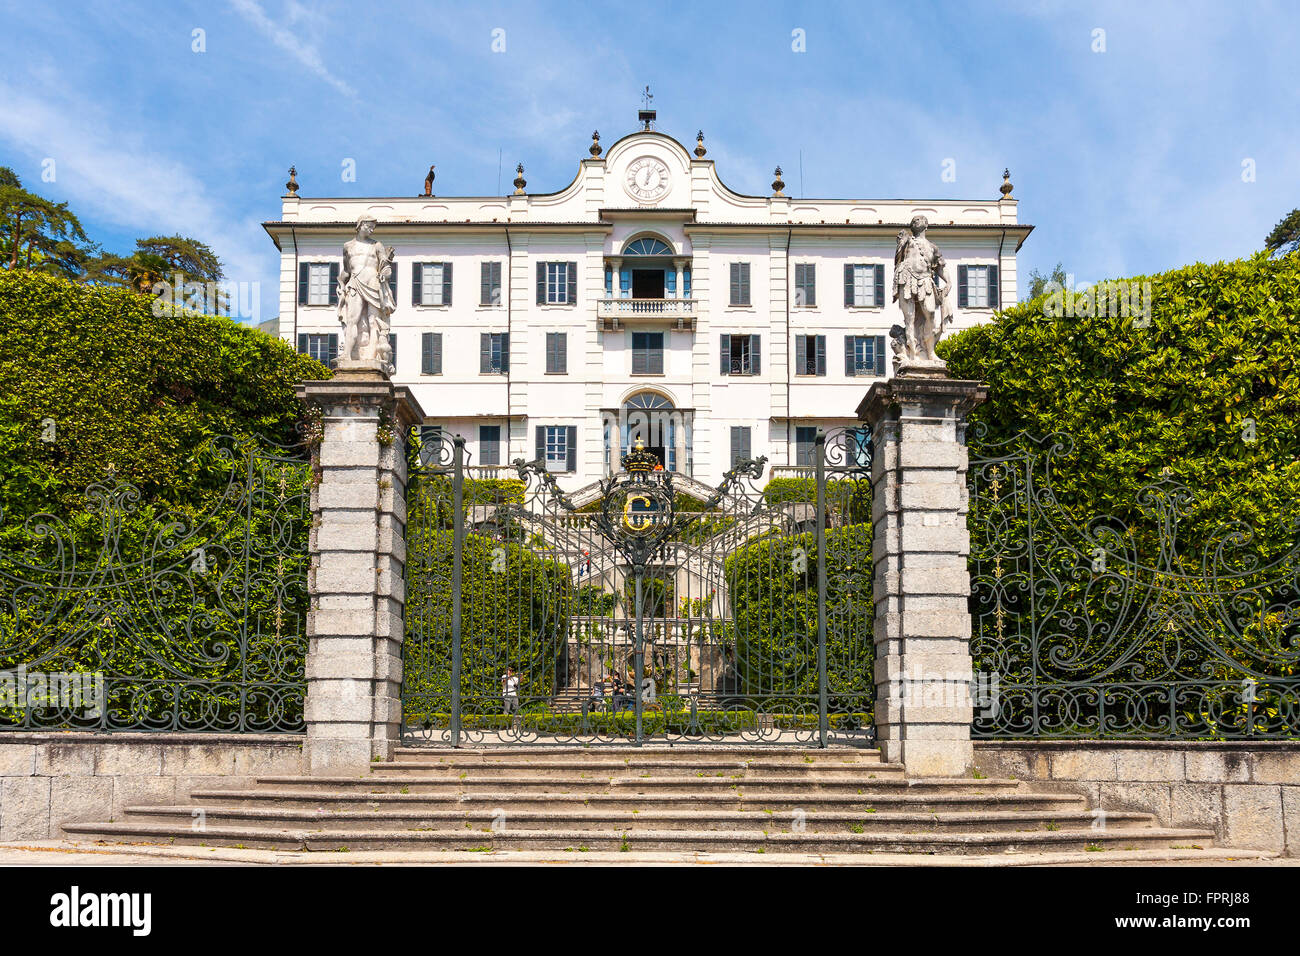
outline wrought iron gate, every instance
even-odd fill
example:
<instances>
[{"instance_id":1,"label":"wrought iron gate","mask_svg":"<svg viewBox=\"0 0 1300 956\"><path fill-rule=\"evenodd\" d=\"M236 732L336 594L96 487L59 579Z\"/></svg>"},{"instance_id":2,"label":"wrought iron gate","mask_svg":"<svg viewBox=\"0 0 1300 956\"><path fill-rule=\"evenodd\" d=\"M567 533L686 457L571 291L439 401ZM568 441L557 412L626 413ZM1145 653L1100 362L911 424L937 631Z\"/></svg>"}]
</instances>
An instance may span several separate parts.
<instances>
[{"instance_id":1,"label":"wrought iron gate","mask_svg":"<svg viewBox=\"0 0 1300 956\"><path fill-rule=\"evenodd\" d=\"M408 491L406 640L404 645L403 738L451 743L703 741L825 745L834 735L869 737L872 712L870 504L865 440L832 439L829 463L824 435L815 446L815 466L764 484L765 459L737 461L718 487L707 491L659 468L657 458L639 446L623 458L624 471L574 495L565 494L541 462L516 461L510 469L469 470L462 438L440 437L417 451Z\"/></svg>"}]
</instances>

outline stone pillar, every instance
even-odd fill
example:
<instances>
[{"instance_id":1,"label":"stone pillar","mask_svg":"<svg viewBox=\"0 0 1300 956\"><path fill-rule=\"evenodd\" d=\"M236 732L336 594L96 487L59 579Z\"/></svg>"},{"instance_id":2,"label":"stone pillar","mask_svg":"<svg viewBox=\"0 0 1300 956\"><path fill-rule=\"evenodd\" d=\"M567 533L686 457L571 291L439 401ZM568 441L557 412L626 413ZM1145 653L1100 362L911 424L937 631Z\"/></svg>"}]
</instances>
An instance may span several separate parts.
<instances>
[{"instance_id":1,"label":"stone pillar","mask_svg":"<svg viewBox=\"0 0 1300 956\"><path fill-rule=\"evenodd\" d=\"M305 705L307 766L313 775L361 773L373 758L389 759L399 736L401 713L401 644L404 636L406 483L407 478L403 436L424 416L405 388L394 388L379 362L339 360L333 379L300 383L296 393L322 425L316 464L318 481L312 492L311 570Z\"/></svg>"},{"instance_id":2,"label":"stone pillar","mask_svg":"<svg viewBox=\"0 0 1300 956\"><path fill-rule=\"evenodd\" d=\"M980 382L948 379L941 373L910 373L906 366L898 377L874 384L858 409L858 416L871 426L873 439L872 482L876 727L883 760L904 763L908 777L964 776L971 770L973 757L970 729L972 718L968 553L965 418L988 394Z\"/></svg>"}]
</instances>

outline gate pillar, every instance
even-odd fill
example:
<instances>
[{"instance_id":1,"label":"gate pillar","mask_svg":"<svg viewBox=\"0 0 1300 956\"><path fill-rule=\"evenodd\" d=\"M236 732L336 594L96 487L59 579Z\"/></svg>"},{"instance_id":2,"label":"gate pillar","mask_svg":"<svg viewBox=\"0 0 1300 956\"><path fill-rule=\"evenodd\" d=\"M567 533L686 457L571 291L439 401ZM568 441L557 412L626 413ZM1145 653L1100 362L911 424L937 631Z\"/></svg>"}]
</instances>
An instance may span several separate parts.
<instances>
[{"instance_id":1,"label":"gate pillar","mask_svg":"<svg viewBox=\"0 0 1300 956\"><path fill-rule=\"evenodd\" d=\"M407 474L403 437L424 414L405 388L394 388L380 362L339 360L332 380L302 382L295 391L307 407L317 443L313 463L310 593L305 706L307 765L311 774L357 773L373 759L390 759L401 728L401 647L404 633L405 493Z\"/></svg>"},{"instance_id":2,"label":"gate pillar","mask_svg":"<svg viewBox=\"0 0 1300 956\"><path fill-rule=\"evenodd\" d=\"M966 415L988 396L983 383L905 371L902 375L873 385L856 412L872 427L872 490L876 728L883 760L902 763L909 778L967 775L973 764L969 593L966 471L969 463L964 440Z\"/></svg>"}]
</instances>

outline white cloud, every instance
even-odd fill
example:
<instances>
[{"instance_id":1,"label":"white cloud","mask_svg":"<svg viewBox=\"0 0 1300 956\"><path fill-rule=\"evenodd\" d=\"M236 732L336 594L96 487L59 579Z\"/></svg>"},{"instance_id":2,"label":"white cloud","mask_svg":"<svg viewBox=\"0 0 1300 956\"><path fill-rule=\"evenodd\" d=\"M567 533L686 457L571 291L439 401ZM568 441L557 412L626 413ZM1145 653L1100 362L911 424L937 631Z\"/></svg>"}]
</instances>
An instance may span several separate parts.
<instances>
[{"instance_id":1,"label":"white cloud","mask_svg":"<svg viewBox=\"0 0 1300 956\"><path fill-rule=\"evenodd\" d=\"M273 43L345 95L355 99L357 93L351 86L328 69L320 52L311 44L303 41L297 33L271 20L256 0L229 0L232 8L270 39ZM305 18L304 9L297 2L290 2L288 9L288 24L301 23Z\"/></svg>"},{"instance_id":2,"label":"white cloud","mask_svg":"<svg viewBox=\"0 0 1300 956\"><path fill-rule=\"evenodd\" d=\"M128 141L121 132L97 125L93 117L103 114L100 106L86 101L64 101L56 108L48 91L40 100L0 81L0 139L37 161L48 156L57 162L57 185L83 219L93 218L135 230L140 236L173 233L190 236L208 243L225 264L227 277L233 281L261 281L263 317L276 307L278 296L274 264L266 236L255 222L231 218L227 208L207 192L203 182L183 164L142 143Z\"/></svg>"}]
</instances>

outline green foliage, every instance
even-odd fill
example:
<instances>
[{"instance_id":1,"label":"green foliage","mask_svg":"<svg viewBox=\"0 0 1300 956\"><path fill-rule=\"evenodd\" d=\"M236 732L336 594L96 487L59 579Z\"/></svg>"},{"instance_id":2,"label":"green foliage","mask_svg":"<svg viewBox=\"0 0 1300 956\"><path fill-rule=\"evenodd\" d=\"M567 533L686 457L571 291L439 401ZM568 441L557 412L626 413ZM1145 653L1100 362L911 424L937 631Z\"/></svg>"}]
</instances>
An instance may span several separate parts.
<instances>
[{"instance_id":1,"label":"green foliage","mask_svg":"<svg viewBox=\"0 0 1300 956\"><path fill-rule=\"evenodd\" d=\"M860 477L844 478L828 478L826 482L826 496L829 524L857 524L870 521L871 511L871 487L869 477L865 472ZM771 478L763 488L764 500L769 507L777 507L789 503L806 503L815 505L817 498L816 480L812 477Z\"/></svg>"},{"instance_id":2,"label":"green foliage","mask_svg":"<svg viewBox=\"0 0 1300 956\"><path fill-rule=\"evenodd\" d=\"M197 502L225 487L223 471L196 453L215 434L293 444L302 411L293 389L300 380L329 378L327 369L278 340L227 318L186 314L154 316L149 298L121 290L81 286L63 279L20 271L0 273L0 312L5 318L4 336L0 336L0 505L7 515L24 515L45 509L64 513L81 507L81 492L114 465L118 477L138 487L144 500L165 506Z\"/></svg>"},{"instance_id":3,"label":"green foliage","mask_svg":"<svg viewBox=\"0 0 1300 956\"><path fill-rule=\"evenodd\" d=\"M725 629L734 645L739 675L739 695L769 702L784 700L815 700L818 692L816 538L812 532L789 536L768 536L752 542L726 559L725 573L733 621ZM872 597L871 525L862 523L829 530L826 537L827 631L827 671L832 711L870 711L874 693L872 672L874 607Z\"/></svg>"},{"instance_id":4,"label":"green foliage","mask_svg":"<svg viewBox=\"0 0 1300 956\"><path fill-rule=\"evenodd\" d=\"M501 705L501 678L507 666L513 666L520 678L520 701L549 700L557 692L556 669L576 600L568 565L536 556L526 547L477 534L466 534L463 544L461 693L464 711L492 710ZM407 592L404 694L412 699L412 713L446 710L450 701L453 532L429 524L437 506L425 500L412 514L408 529L408 559L413 567Z\"/></svg>"},{"instance_id":5,"label":"green foliage","mask_svg":"<svg viewBox=\"0 0 1300 956\"><path fill-rule=\"evenodd\" d=\"M1047 292L1049 283L1058 288L1064 288L1068 282L1068 278L1062 263L1058 261L1050 274L1041 273L1036 269L1030 272L1028 277L1027 298L1033 299L1043 295Z\"/></svg>"},{"instance_id":6,"label":"green foliage","mask_svg":"<svg viewBox=\"0 0 1300 956\"><path fill-rule=\"evenodd\" d=\"M1084 516L1111 514L1138 521L1138 489L1165 474L1194 488L1199 496L1178 530L1190 545L1204 544L1215 525L1237 519L1256 530L1262 554L1278 554L1296 541L1291 519L1300 491L1300 395L1300 258L1273 260L1261 255L1249 260L1191 266L1160 275L1124 281L1151 284L1149 326L1142 317L1044 315L1046 298L1020 304L999 314L994 322L963 331L940 343L951 376L987 381L992 399L971 415L988 428L982 446L1012 440L1021 430L1037 437L1061 431L1073 440L1075 451L1068 468L1057 468L1052 484L1062 502Z\"/></svg>"}]
</instances>

